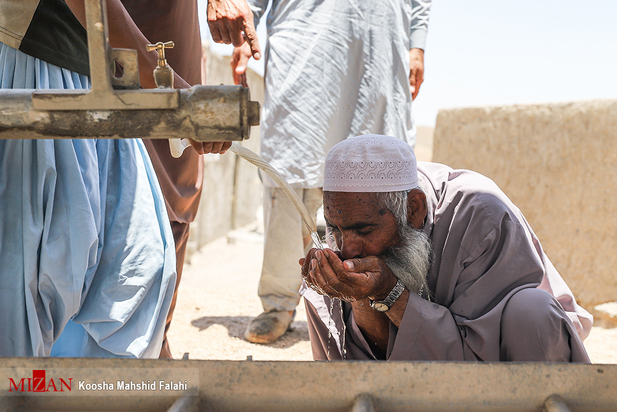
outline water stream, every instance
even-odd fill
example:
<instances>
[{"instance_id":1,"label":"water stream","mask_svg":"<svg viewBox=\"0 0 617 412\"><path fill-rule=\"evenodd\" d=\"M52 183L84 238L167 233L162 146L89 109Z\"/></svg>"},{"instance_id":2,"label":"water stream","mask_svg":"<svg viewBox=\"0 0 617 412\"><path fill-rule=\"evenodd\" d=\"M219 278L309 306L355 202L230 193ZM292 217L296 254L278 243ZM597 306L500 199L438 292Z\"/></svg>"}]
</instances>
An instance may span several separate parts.
<instances>
[{"instance_id":1,"label":"water stream","mask_svg":"<svg viewBox=\"0 0 617 412\"><path fill-rule=\"evenodd\" d=\"M311 234L311 238L315 247L323 251L323 246L321 240L317 231L317 227L308 210L296 192L289 184L273 167L257 154L245 147L234 142L231 146L229 150L262 170L274 180L284 192L292 202L299 213L306 227ZM346 326L343 316L343 303L339 301L340 315L343 326L343 336L338 336L341 343L341 353L344 360L346 356L345 339ZM332 302L329 309L330 321L333 321L333 303L336 298L332 298ZM328 342L330 342L331 335L329 331ZM328 344L328 355L329 357L330 348ZM330 330L330 324L327 329Z\"/></svg>"},{"instance_id":2,"label":"water stream","mask_svg":"<svg viewBox=\"0 0 617 412\"><path fill-rule=\"evenodd\" d=\"M321 241L317 232L317 227L308 210L296 192L288 183L272 166L251 150L241 145L234 142L229 149L242 158L253 164L266 173L278 184L292 202L299 213L311 236L311 238L316 248L323 249Z\"/></svg>"}]
</instances>

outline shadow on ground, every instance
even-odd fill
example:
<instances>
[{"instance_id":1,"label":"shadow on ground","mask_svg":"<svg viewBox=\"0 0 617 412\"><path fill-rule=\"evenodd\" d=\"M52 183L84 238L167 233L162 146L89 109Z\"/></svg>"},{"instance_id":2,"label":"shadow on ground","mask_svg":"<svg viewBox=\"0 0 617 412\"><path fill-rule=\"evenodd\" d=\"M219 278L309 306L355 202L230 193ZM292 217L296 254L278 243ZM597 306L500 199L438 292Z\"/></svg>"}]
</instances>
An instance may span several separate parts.
<instances>
[{"instance_id":1,"label":"shadow on ground","mask_svg":"<svg viewBox=\"0 0 617 412\"><path fill-rule=\"evenodd\" d=\"M253 318L245 316L212 316L210 317L202 317L191 321L191 325L202 331L215 324L223 326L227 328L230 337L236 338L244 340L244 332L248 324ZM282 349L288 348L301 341L309 341L308 327L306 321L293 321L289 330L280 339L273 343L264 346Z\"/></svg>"}]
</instances>

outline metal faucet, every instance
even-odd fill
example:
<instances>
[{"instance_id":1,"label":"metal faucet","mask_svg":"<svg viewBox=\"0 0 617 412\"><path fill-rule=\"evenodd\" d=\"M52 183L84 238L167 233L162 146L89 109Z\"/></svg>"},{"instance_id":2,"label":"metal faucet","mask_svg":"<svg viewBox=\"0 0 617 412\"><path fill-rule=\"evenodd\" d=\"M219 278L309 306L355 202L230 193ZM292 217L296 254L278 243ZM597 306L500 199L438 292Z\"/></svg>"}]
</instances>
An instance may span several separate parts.
<instances>
[{"instance_id":1,"label":"metal faucet","mask_svg":"<svg viewBox=\"0 0 617 412\"><path fill-rule=\"evenodd\" d=\"M174 44L173 40L168 42L159 42L155 44L148 44L145 49L149 52L156 50L158 54L158 64L153 72L155 83L158 88L174 88L174 73L171 67L167 63L165 56L165 48L174 48Z\"/></svg>"}]
</instances>

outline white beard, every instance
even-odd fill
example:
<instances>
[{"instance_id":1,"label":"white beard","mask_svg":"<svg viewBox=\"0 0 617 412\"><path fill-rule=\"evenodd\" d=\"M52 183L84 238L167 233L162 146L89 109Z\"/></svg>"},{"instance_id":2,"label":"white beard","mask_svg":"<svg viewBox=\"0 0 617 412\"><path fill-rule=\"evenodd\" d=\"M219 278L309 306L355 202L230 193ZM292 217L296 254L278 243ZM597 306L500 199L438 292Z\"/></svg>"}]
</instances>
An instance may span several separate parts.
<instances>
[{"instance_id":1,"label":"white beard","mask_svg":"<svg viewBox=\"0 0 617 412\"><path fill-rule=\"evenodd\" d=\"M421 291L428 293L428 287L427 278L430 267L432 252L432 246L429 238L424 232L412 228L408 226L399 227L399 234L401 245L389 247L381 256L391 271L405 286L410 292L417 293ZM334 237L330 231L326 229L326 241L330 249L339 252Z\"/></svg>"},{"instance_id":2,"label":"white beard","mask_svg":"<svg viewBox=\"0 0 617 412\"><path fill-rule=\"evenodd\" d=\"M415 293L424 292L428 292L428 287L427 278L430 267L432 252L432 246L429 238L424 232L406 226L399 229L399 235L402 245L389 247L382 256L387 265L393 273L406 287L411 292Z\"/></svg>"}]
</instances>

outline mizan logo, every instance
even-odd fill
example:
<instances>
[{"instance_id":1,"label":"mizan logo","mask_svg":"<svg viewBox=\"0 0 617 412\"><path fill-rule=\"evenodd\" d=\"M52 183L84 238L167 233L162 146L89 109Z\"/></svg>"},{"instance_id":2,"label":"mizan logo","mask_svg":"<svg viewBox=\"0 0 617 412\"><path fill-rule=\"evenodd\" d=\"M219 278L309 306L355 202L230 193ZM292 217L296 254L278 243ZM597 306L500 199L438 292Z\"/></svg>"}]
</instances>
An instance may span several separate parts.
<instances>
[{"instance_id":1,"label":"mizan logo","mask_svg":"<svg viewBox=\"0 0 617 412\"><path fill-rule=\"evenodd\" d=\"M9 392L60 392L71 391L72 378L63 379L63 378L52 378L46 380L46 370L32 370L32 378L22 378L16 382L13 378L9 378Z\"/></svg>"}]
</instances>

